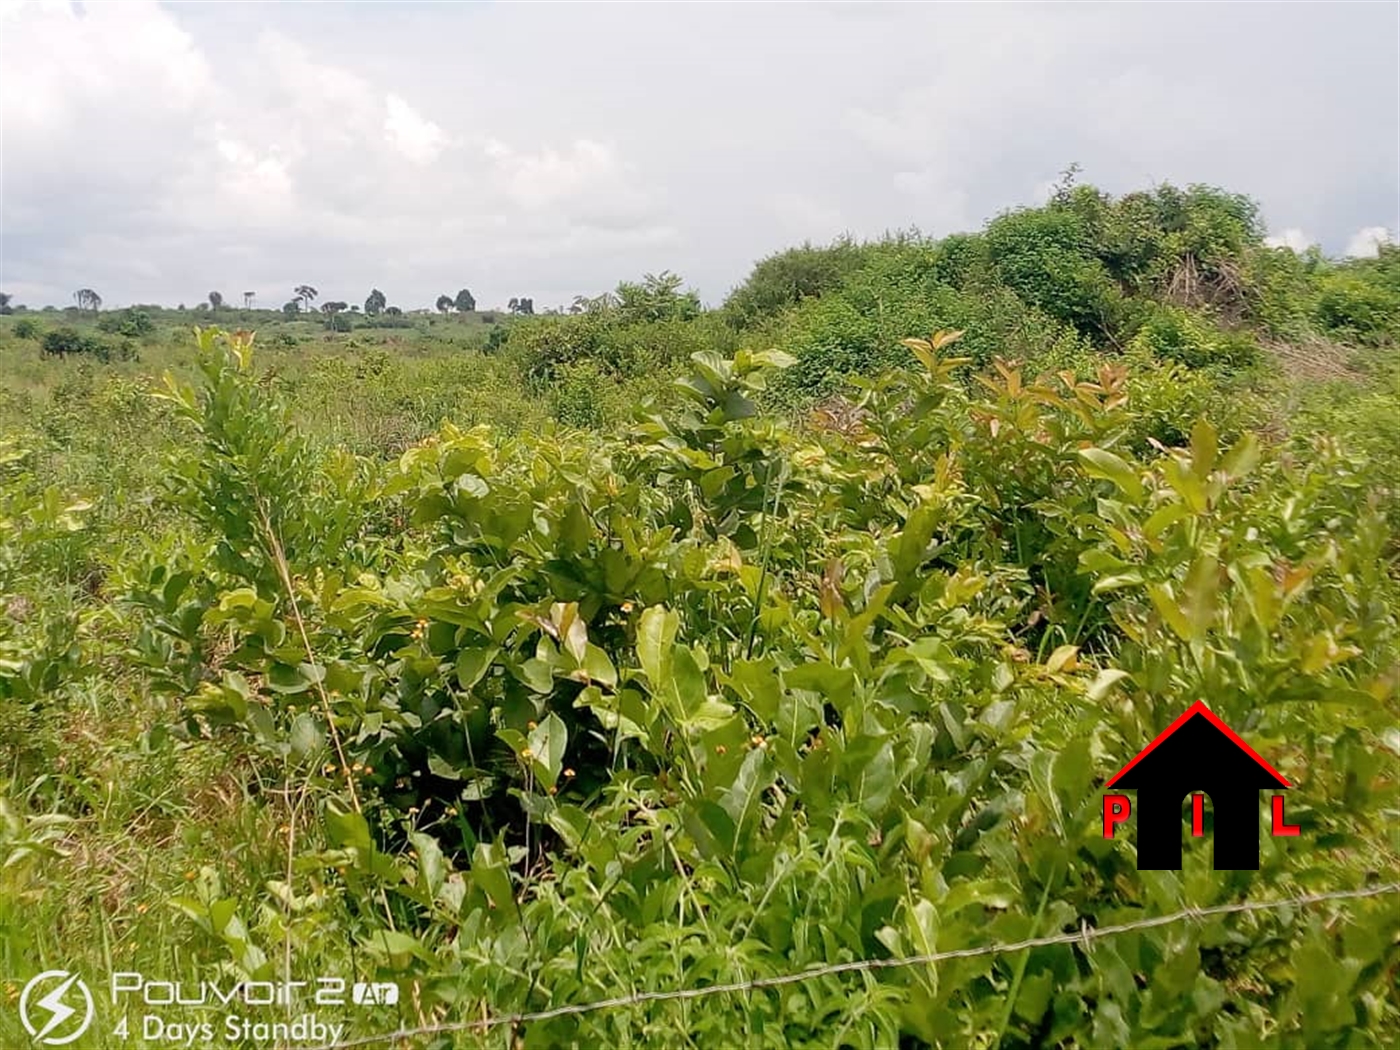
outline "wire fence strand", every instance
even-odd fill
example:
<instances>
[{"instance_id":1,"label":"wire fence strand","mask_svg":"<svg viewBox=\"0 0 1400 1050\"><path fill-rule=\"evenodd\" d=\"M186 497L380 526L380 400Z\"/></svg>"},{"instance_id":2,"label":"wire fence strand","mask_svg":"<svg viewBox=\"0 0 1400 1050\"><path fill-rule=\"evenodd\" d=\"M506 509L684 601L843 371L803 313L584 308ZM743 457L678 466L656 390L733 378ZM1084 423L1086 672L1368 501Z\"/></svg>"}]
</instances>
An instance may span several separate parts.
<instances>
[{"instance_id":1,"label":"wire fence strand","mask_svg":"<svg viewBox=\"0 0 1400 1050\"><path fill-rule=\"evenodd\" d=\"M790 973L693 988L638 992L590 1002L409 1028L322 1044L308 1050L347 1050L397 1041L472 1030L485 1031L505 1025L511 1026L655 1002L692 1000L790 985L832 975L903 968L1035 948L1078 944L1088 953L1097 939L1216 916L1310 906L1325 902L1371 898L1400 893L1400 881L1361 889L1328 892L1275 900L1187 908L1175 913L1096 928L1081 917L1079 931L897 958L867 959L822 965Z\"/></svg>"}]
</instances>

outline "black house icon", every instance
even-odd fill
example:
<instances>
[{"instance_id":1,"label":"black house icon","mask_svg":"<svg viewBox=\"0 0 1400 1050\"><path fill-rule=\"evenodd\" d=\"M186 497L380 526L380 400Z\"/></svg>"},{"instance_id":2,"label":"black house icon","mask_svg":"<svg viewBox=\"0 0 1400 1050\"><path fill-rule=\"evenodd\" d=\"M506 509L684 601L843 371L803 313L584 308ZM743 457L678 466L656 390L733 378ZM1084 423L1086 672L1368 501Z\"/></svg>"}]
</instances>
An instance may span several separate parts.
<instances>
[{"instance_id":1,"label":"black house icon","mask_svg":"<svg viewBox=\"0 0 1400 1050\"><path fill-rule=\"evenodd\" d=\"M1214 870L1258 870L1260 825L1259 790L1292 786L1199 700L1181 715L1108 782L1107 787L1137 789L1136 838L1139 870L1177 870L1182 866L1182 802L1189 793L1202 792L1209 796L1214 817Z\"/></svg>"}]
</instances>

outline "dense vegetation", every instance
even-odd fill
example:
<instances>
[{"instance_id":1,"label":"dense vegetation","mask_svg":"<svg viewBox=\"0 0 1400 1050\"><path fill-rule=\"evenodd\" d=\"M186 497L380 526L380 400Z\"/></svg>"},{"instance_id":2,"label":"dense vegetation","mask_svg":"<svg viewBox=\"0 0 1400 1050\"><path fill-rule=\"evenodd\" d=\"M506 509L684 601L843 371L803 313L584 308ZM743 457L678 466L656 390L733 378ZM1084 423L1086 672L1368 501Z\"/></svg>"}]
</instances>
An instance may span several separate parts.
<instances>
[{"instance_id":1,"label":"dense vegetation","mask_svg":"<svg viewBox=\"0 0 1400 1050\"><path fill-rule=\"evenodd\" d=\"M19 979L45 968L308 980L329 974L401 984L399 1007L344 1014L353 1034L786 974L812 965L955 950L1219 904L1391 882L1400 868L1400 576L1400 251L1344 263L1267 247L1252 203L1212 189L1164 187L1115 199L1067 180L1047 206L1000 215L979 234L798 247L763 260L720 309L707 312L670 272L623 284L564 313L477 321L475 300L441 296L438 319L391 314L382 294L344 331L292 311L243 314L249 332L188 331L176 310L5 318L0 339L0 874L0 970ZM1385 1047L1400 1042L1400 898L1390 895L1318 908L1219 915L1110 938L623 1008L419 1039L414 1045L677 1045ZM1100 835L1102 782L1194 700L1203 699L1287 775L1299 839L1264 838L1259 872L1211 872L1209 846L1189 842L1183 872L1137 872L1131 844ZM0 1038L22 1042L8 987Z\"/></svg>"}]
</instances>

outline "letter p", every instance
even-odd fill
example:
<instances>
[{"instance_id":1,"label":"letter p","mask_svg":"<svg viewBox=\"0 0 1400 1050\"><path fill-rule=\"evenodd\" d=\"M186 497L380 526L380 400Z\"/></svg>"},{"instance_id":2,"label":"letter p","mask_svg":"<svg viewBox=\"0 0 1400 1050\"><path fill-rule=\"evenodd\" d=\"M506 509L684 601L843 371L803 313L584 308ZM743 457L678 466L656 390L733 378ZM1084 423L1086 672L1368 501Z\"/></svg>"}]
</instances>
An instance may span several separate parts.
<instances>
[{"instance_id":1,"label":"letter p","mask_svg":"<svg viewBox=\"0 0 1400 1050\"><path fill-rule=\"evenodd\" d=\"M1103 821L1103 837L1108 838L1113 838L1115 825L1124 822L1129 818L1131 811L1130 801L1127 796L1119 794L1108 794L1104 796Z\"/></svg>"}]
</instances>

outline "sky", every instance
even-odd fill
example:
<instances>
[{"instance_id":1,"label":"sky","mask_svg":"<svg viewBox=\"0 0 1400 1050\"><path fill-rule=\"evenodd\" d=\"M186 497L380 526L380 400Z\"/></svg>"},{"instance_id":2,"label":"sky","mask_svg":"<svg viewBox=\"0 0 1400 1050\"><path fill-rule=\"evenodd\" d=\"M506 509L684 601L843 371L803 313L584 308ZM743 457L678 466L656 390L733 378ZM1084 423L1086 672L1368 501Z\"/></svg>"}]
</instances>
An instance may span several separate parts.
<instances>
[{"instance_id":1,"label":"sky","mask_svg":"<svg viewBox=\"0 0 1400 1050\"><path fill-rule=\"evenodd\" d=\"M528 295L540 311L664 268L679 273L713 305L761 258L790 245L915 228L932 235L975 229L1004 209L1042 202L1061 171L1078 162L1082 178L1116 194L1165 182L1214 184L1259 200L1275 243L1362 255L1400 228L1400 6L1394 3L890 4L641 3L80 4L0 1L0 287L28 305L67 304L78 287L96 288L108 305L200 303L212 290L277 308L304 282L326 297L360 303L375 286L406 310L469 287L483 308Z\"/></svg>"}]
</instances>

